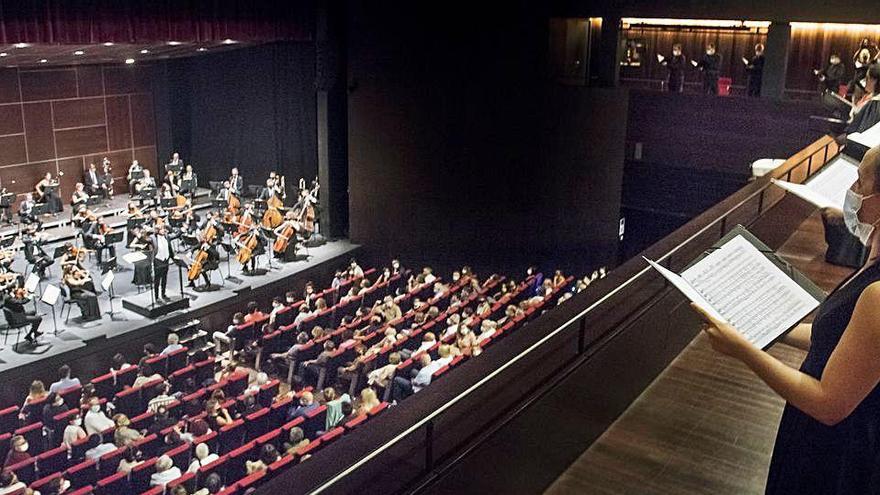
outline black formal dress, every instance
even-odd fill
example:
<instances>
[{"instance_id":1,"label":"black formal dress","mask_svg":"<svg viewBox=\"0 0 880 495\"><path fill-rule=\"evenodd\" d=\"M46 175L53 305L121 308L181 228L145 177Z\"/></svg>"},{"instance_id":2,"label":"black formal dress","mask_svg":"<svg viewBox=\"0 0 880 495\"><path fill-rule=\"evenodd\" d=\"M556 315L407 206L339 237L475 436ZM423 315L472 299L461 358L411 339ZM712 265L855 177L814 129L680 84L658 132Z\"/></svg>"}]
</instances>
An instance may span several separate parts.
<instances>
[{"instance_id":1,"label":"black formal dress","mask_svg":"<svg viewBox=\"0 0 880 495\"><path fill-rule=\"evenodd\" d=\"M748 74L748 78L747 95L751 97L759 97L761 93L762 81L764 64L765 60L764 55L755 55L746 66L746 70Z\"/></svg>"},{"instance_id":2,"label":"black formal dress","mask_svg":"<svg viewBox=\"0 0 880 495\"><path fill-rule=\"evenodd\" d=\"M710 55L704 53L702 57L698 63L698 67L703 71L703 92L706 94L716 95L718 92L718 81L721 62L721 56L717 53Z\"/></svg>"},{"instance_id":3,"label":"black formal dress","mask_svg":"<svg viewBox=\"0 0 880 495\"><path fill-rule=\"evenodd\" d=\"M765 494L831 495L870 494L880 493L880 421L880 387L875 387L846 419L833 426L827 426L805 414L791 404L786 404L779 428L771 461ZM800 369L804 373L819 379L849 322L858 299L867 286L880 279L880 266L874 264L839 286L819 307L812 325L811 347Z\"/></svg>"},{"instance_id":4,"label":"black formal dress","mask_svg":"<svg viewBox=\"0 0 880 495\"><path fill-rule=\"evenodd\" d=\"M852 120L845 129L844 133L848 134L856 132L863 132L880 122L880 95L871 98L853 115Z\"/></svg>"},{"instance_id":5,"label":"black formal dress","mask_svg":"<svg viewBox=\"0 0 880 495\"><path fill-rule=\"evenodd\" d=\"M837 93L840 85L844 79L845 75L845 67L841 62L836 64L830 64L819 74L825 77L824 78L823 82L825 90Z\"/></svg>"},{"instance_id":6,"label":"black formal dress","mask_svg":"<svg viewBox=\"0 0 880 495\"><path fill-rule=\"evenodd\" d=\"M677 55L672 55L661 64L666 65L668 72L668 92L682 92L684 83L684 72L686 68L686 57L681 54Z\"/></svg>"}]
</instances>

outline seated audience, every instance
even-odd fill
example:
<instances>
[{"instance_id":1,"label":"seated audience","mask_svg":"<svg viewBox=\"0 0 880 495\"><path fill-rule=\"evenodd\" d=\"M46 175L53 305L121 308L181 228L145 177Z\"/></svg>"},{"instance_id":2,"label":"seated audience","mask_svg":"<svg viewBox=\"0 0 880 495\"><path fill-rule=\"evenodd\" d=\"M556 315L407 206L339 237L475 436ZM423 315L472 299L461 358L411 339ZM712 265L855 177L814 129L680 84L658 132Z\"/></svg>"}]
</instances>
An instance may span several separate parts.
<instances>
[{"instance_id":1,"label":"seated audience","mask_svg":"<svg viewBox=\"0 0 880 495\"><path fill-rule=\"evenodd\" d=\"M50 385L49 392L57 392L81 385L79 378L71 378L71 370L69 366L65 364L60 367L58 371L59 376L59 380Z\"/></svg>"},{"instance_id":2,"label":"seated audience","mask_svg":"<svg viewBox=\"0 0 880 495\"><path fill-rule=\"evenodd\" d=\"M148 403L147 410L151 412L157 412L160 407L167 406L176 400L176 397L170 393L171 385L167 382L158 383L154 388L156 394Z\"/></svg>"},{"instance_id":3,"label":"seated audience","mask_svg":"<svg viewBox=\"0 0 880 495\"><path fill-rule=\"evenodd\" d=\"M124 414L116 414L113 419L114 419L116 426L114 433L114 441L117 447L125 447L138 440L142 439L143 437L139 432L131 428L129 418Z\"/></svg>"},{"instance_id":4,"label":"seated audience","mask_svg":"<svg viewBox=\"0 0 880 495\"><path fill-rule=\"evenodd\" d=\"M485 341L491 337L496 333L497 323L491 320L482 320L480 328L481 332L477 339L477 344L480 345Z\"/></svg>"},{"instance_id":5,"label":"seated audience","mask_svg":"<svg viewBox=\"0 0 880 495\"><path fill-rule=\"evenodd\" d=\"M132 386L134 389L154 380L161 379L162 377L159 373L155 373L149 363L144 363L139 367L138 371L138 375L135 380Z\"/></svg>"},{"instance_id":6,"label":"seated audience","mask_svg":"<svg viewBox=\"0 0 880 495\"><path fill-rule=\"evenodd\" d=\"M87 448L84 456L89 460L97 460L104 454L114 451L117 447L111 443L104 443L102 435L98 433L88 435Z\"/></svg>"},{"instance_id":7,"label":"seated audience","mask_svg":"<svg viewBox=\"0 0 880 495\"><path fill-rule=\"evenodd\" d=\"M285 450L286 454L290 455L296 453L296 451L308 445L310 440L305 437L304 431L299 427L294 427L290 429L288 440L284 442L283 446Z\"/></svg>"},{"instance_id":8,"label":"seated audience","mask_svg":"<svg viewBox=\"0 0 880 495\"><path fill-rule=\"evenodd\" d=\"M54 422L54 417L65 412L69 409L65 403L63 398L60 394L52 393L48 396L46 403L43 407L42 412L42 420L45 428L50 429Z\"/></svg>"},{"instance_id":9,"label":"seated audience","mask_svg":"<svg viewBox=\"0 0 880 495\"><path fill-rule=\"evenodd\" d=\"M184 347L179 343L179 336L175 333L169 333L167 340L167 344L165 348L161 351L160 355L167 355L172 353Z\"/></svg>"},{"instance_id":10,"label":"seated audience","mask_svg":"<svg viewBox=\"0 0 880 495\"><path fill-rule=\"evenodd\" d=\"M329 339L324 342L323 350L316 359L304 361L300 364L300 373L307 382L316 382L323 367L332 356L336 350L334 342Z\"/></svg>"},{"instance_id":11,"label":"seated audience","mask_svg":"<svg viewBox=\"0 0 880 495\"><path fill-rule=\"evenodd\" d=\"M117 472L128 473L136 466L143 463L143 461L139 459L139 452L132 446L128 446L124 451L123 456L117 467Z\"/></svg>"},{"instance_id":12,"label":"seated audience","mask_svg":"<svg viewBox=\"0 0 880 495\"><path fill-rule=\"evenodd\" d=\"M70 416L68 424L63 431L62 444L69 447L76 442L81 440L87 437L87 434L82 427L83 420L81 414L77 414Z\"/></svg>"},{"instance_id":13,"label":"seated audience","mask_svg":"<svg viewBox=\"0 0 880 495\"><path fill-rule=\"evenodd\" d=\"M181 472L178 467L174 466L173 461L168 455L162 455L157 461L155 465L156 471L151 475L150 482L150 486L164 486L169 482L181 476Z\"/></svg>"},{"instance_id":14,"label":"seated audience","mask_svg":"<svg viewBox=\"0 0 880 495\"><path fill-rule=\"evenodd\" d=\"M17 493L26 489L26 485L18 479L15 473L11 471L5 470L0 473L0 495L9 495Z\"/></svg>"},{"instance_id":15,"label":"seated audience","mask_svg":"<svg viewBox=\"0 0 880 495\"><path fill-rule=\"evenodd\" d=\"M89 409L85 416L84 421L85 430L89 435L102 433L106 430L115 426L115 423L103 412L100 401L97 397L93 397L89 403Z\"/></svg>"},{"instance_id":16,"label":"seated audience","mask_svg":"<svg viewBox=\"0 0 880 495\"><path fill-rule=\"evenodd\" d=\"M323 390L324 405L327 407L325 425L325 431L328 431L337 426L344 416L341 409L342 404L351 402L350 396L346 393L339 396L334 388L328 387Z\"/></svg>"},{"instance_id":17,"label":"seated audience","mask_svg":"<svg viewBox=\"0 0 880 495\"><path fill-rule=\"evenodd\" d=\"M363 415L368 413L380 404L375 389L367 387L363 389L361 392L357 410L356 411L356 415Z\"/></svg>"},{"instance_id":18,"label":"seated audience","mask_svg":"<svg viewBox=\"0 0 880 495\"><path fill-rule=\"evenodd\" d=\"M29 404L40 401L46 398L48 394L42 381L36 380L31 383L28 394L24 401L22 408L22 413L26 409ZM19 416L24 420L24 415Z\"/></svg>"},{"instance_id":19,"label":"seated audience","mask_svg":"<svg viewBox=\"0 0 880 495\"><path fill-rule=\"evenodd\" d=\"M288 410L286 417L286 421L290 421L299 417L303 416L303 417L313 410L319 407L319 405L315 400L313 395L311 392L305 391L300 397L298 404L291 406Z\"/></svg>"},{"instance_id":20,"label":"seated audience","mask_svg":"<svg viewBox=\"0 0 880 495\"><path fill-rule=\"evenodd\" d=\"M187 471L187 472L194 473L200 468L213 462L220 457L215 453L210 452L208 445L204 443L199 443L195 449L195 455Z\"/></svg>"},{"instance_id":21,"label":"seated audience","mask_svg":"<svg viewBox=\"0 0 880 495\"><path fill-rule=\"evenodd\" d=\"M211 473L206 478L203 484L203 487L194 493L193 495L213 495L221 492L225 487L222 482L222 479L218 473Z\"/></svg>"},{"instance_id":22,"label":"seated audience","mask_svg":"<svg viewBox=\"0 0 880 495\"><path fill-rule=\"evenodd\" d=\"M252 301L247 304L247 312L244 318L244 323L248 323L258 321L264 319L266 315L261 311L260 311L256 302Z\"/></svg>"},{"instance_id":23,"label":"seated audience","mask_svg":"<svg viewBox=\"0 0 880 495\"><path fill-rule=\"evenodd\" d=\"M251 461L249 460L245 462L246 470L247 474L251 474L258 471L266 469L270 464L280 459L280 455L274 445L270 444L265 444L260 448L259 458L255 461Z\"/></svg>"},{"instance_id":24,"label":"seated audience","mask_svg":"<svg viewBox=\"0 0 880 495\"><path fill-rule=\"evenodd\" d=\"M225 425L232 423L233 419L230 415L228 410L224 407L215 399L209 399L206 404L206 408L205 412L207 413L206 420L210 428L214 431L218 431Z\"/></svg>"},{"instance_id":25,"label":"seated audience","mask_svg":"<svg viewBox=\"0 0 880 495\"><path fill-rule=\"evenodd\" d=\"M11 447L4 462L3 469L5 469L16 464L28 460L33 456L28 452L29 446L27 439L24 436L16 435L12 437L10 445Z\"/></svg>"}]
</instances>

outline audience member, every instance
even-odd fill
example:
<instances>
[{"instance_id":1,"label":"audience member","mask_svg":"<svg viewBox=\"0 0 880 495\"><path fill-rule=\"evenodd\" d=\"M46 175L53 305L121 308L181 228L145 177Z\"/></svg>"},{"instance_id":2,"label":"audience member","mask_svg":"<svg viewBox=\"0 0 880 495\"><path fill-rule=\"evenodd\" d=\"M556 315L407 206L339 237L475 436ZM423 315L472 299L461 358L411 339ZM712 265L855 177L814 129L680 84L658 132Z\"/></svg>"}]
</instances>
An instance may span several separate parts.
<instances>
[{"instance_id":1,"label":"audience member","mask_svg":"<svg viewBox=\"0 0 880 495\"><path fill-rule=\"evenodd\" d=\"M136 466L143 463L143 461L139 459L139 452L132 446L128 446L124 451L121 459L117 467L117 472L128 473Z\"/></svg>"},{"instance_id":2,"label":"audience member","mask_svg":"<svg viewBox=\"0 0 880 495\"><path fill-rule=\"evenodd\" d=\"M244 323L247 323L259 321L265 318L266 315L261 311L260 311L256 302L251 300L247 305L247 312L244 318Z\"/></svg>"},{"instance_id":3,"label":"audience member","mask_svg":"<svg viewBox=\"0 0 880 495\"><path fill-rule=\"evenodd\" d=\"M42 420L44 425L48 430L54 423L54 417L67 411L68 409L64 401L64 399L60 394L50 393L42 410Z\"/></svg>"},{"instance_id":4,"label":"audience member","mask_svg":"<svg viewBox=\"0 0 880 495\"><path fill-rule=\"evenodd\" d=\"M313 410L319 407L319 405L314 399L312 392L305 391L300 397L298 404L289 408L286 417L286 421L290 421L299 417L303 416L303 417Z\"/></svg>"},{"instance_id":5,"label":"audience member","mask_svg":"<svg viewBox=\"0 0 880 495\"><path fill-rule=\"evenodd\" d=\"M4 462L3 469L5 469L16 464L27 460L31 458L31 454L28 452L29 446L27 439L24 436L16 435L12 437L9 451Z\"/></svg>"},{"instance_id":6,"label":"audience member","mask_svg":"<svg viewBox=\"0 0 880 495\"><path fill-rule=\"evenodd\" d=\"M100 401L97 397L93 397L89 403L89 409L85 416L84 421L85 430L89 435L101 433L108 429L113 427L116 424L108 417L106 415L102 409Z\"/></svg>"},{"instance_id":7,"label":"audience member","mask_svg":"<svg viewBox=\"0 0 880 495\"><path fill-rule=\"evenodd\" d=\"M94 433L89 435L87 443L87 449L84 456L89 460L97 460L104 454L114 451L117 447L111 443L104 443L102 435L98 433Z\"/></svg>"},{"instance_id":8,"label":"audience member","mask_svg":"<svg viewBox=\"0 0 880 495\"><path fill-rule=\"evenodd\" d=\"M334 388L328 387L323 390L324 405L327 407L325 425L325 431L328 431L337 426L344 416L341 409L341 405L346 402L350 403L352 398L346 393L339 396Z\"/></svg>"},{"instance_id":9,"label":"audience member","mask_svg":"<svg viewBox=\"0 0 880 495\"><path fill-rule=\"evenodd\" d=\"M147 410L151 412L157 412L160 407L167 406L177 399L170 393L171 387L170 383L166 382L158 383L154 388L154 392L157 394L148 402Z\"/></svg>"},{"instance_id":10,"label":"audience member","mask_svg":"<svg viewBox=\"0 0 880 495\"><path fill-rule=\"evenodd\" d=\"M335 351L335 345L333 341L328 339L325 343L324 341L323 350L316 359L304 361L300 364L300 373L307 382L317 381L321 370L334 353Z\"/></svg>"},{"instance_id":11,"label":"audience member","mask_svg":"<svg viewBox=\"0 0 880 495\"><path fill-rule=\"evenodd\" d=\"M154 380L162 379L162 377L159 373L155 373L151 365L146 362L139 367L138 371L138 375L135 380L132 386L133 388L137 388L141 386Z\"/></svg>"},{"instance_id":12,"label":"audience member","mask_svg":"<svg viewBox=\"0 0 880 495\"><path fill-rule=\"evenodd\" d=\"M216 473L211 473L206 478L202 488L194 493L193 495L213 495L221 492L224 488L220 475Z\"/></svg>"},{"instance_id":13,"label":"audience member","mask_svg":"<svg viewBox=\"0 0 880 495\"><path fill-rule=\"evenodd\" d=\"M224 426L231 423L233 421L227 409L221 405L222 404L215 399L207 400L206 407L206 414L207 412L206 420L213 431L219 431Z\"/></svg>"},{"instance_id":14,"label":"audience member","mask_svg":"<svg viewBox=\"0 0 880 495\"><path fill-rule=\"evenodd\" d=\"M0 495L9 495L19 493L21 490L22 494L26 488L26 484L19 480L14 472L6 470L0 472Z\"/></svg>"},{"instance_id":15,"label":"audience member","mask_svg":"<svg viewBox=\"0 0 880 495\"><path fill-rule=\"evenodd\" d=\"M161 351L160 355L167 355L172 353L184 347L179 343L179 336L175 333L169 333L167 340L167 344L165 348Z\"/></svg>"},{"instance_id":16,"label":"audience member","mask_svg":"<svg viewBox=\"0 0 880 495\"><path fill-rule=\"evenodd\" d=\"M283 444L286 454L290 455L296 453L296 451L308 445L310 440L305 437L304 431L298 426L290 429L288 440Z\"/></svg>"},{"instance_id":17,"label":"audience member","mask_svg":"<svg viewBox=\"0 0 880 495\"><path fill-rule=\"evenodd\" d=\"M81 385L79 378L71 378L71 370L69 366L65 364L58 369L59 380L50 385L49 392L57 392Z\"/></svg>"},{"instance_id":18,"label":"audience member","mask_svg":"<svg viewBox=\"0 0 880 495\"><path fill-rule=\"evenodd\" d=\"M62 444L68 447L81 440L87 437L87 434L82 427L83 420L80 414L70 415L68 423L64 430L62 438Z\"/></svg>"},{"instance_id":19,"label":"audience member","mask_svg":"<svg viewBox=\"0 0 880 495\"><path fill-rule=\"evenodd\" d=\"M368 387L361 390L360 398L356 412L357 415L363 415L368 413L380 404L376 392L373 388Z\"/></svg>"},{"instance_id":20,"label":"audience member","mask_svg":"<svg viewBox=\"0 0 880 495\"><path fill-rule=\"evenodd\" d=\"M169 482L181 476L181 472L178 467L174 466L173 461L168 455L162 455L155 464L156 472L151 475L150 482L150 486L164 486Z\"/></svg>"},{"instance_id":21,"label":"audience member","mask_svg":"<svg viewBox=\"0 0 880 495\"><path fill-rule=\"evenodd\" d=\"M254 461L247 460L245 463L247 475L265 469L274 462L280 459L280 455L274 445L270 444L265 444L261 447L258 459Z\"/></svg>"},{"instance_id":22,"label":"audience member","mask_svg":"<svg viewBox=\"0 0 880 495\"><path fill-rule=\"evenodd\" d=\"M137 431L130 427L130 421L126 414L115 414L114 419L116 426L114 433L114 441L117 447L124 447L128 446L134 442L143 438L143 436Z\"/></svg>"},{"instance_id":23,"label":"audience member","mask_svg":"<svg viewBox=\"0 0 880 495\"><path fill-rule=\"evenodd\" d=\"M393 352L389 354L389 359L388 364L370 372L367 377L367 383L372 386L378 386L384 389L395 372L397 367L401 361L401 355L397 352Z\"/></svg>"},{"instance_id":24,"label":"audience member","mask_svg":"<svg viewBox=\"0 0 880 495\"><path fill-rule=\"evenodd\" d=\"M200 468L213 462L220 457L215 453L210 452L210 449L208 445L204 443L199 443L195 449L195 455L187 471L187 472L194 473Z\"/></svg>"}]
</instances>

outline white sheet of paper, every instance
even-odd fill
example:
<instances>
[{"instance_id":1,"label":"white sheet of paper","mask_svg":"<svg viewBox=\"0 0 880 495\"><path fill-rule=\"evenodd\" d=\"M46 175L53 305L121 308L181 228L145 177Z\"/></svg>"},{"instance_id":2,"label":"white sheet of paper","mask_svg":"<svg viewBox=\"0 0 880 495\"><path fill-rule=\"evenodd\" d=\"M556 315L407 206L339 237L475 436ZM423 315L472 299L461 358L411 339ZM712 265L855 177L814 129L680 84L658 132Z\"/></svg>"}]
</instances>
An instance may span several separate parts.
<instances>
[{"instance_id":1,"label":"white sheet of paper","mask_svg":"<svg viewBox=\"0 0 880 495\"><path fill-rule=\"evenodd\" d=\"M114 279L115 275L112 270L107 272L103 278L101 282L101 286L104 291L108 291Z\"/></svg>"},{"instance_id":2,"label":"white sheet of paper","mask_svg":"<svg viewBox=\"0 0 880 495\"><path fill-rule=\"evenodd\" d=\"M33 293L35 292L38 286L40 280L39 277L36 273L31 273L28 277L25 282L24 287L28 292Z\"/></svg>"},{"instance_id":3,"label":"white sheet of paper","mask_svg":"<svg viewBox=\"0 0 880 495\"><path fill-rule=\"evenodd\" d=\"M681 278L709 304L712 308L756 346L763 348L796 324L819 305L818 301L780 269L744 237L737 236L681 273Z\"/></svg>"},{"instance_id":4,"label":"white sheet of paper","mask_svg":"<svg viewBox=\"0 0 880 495\"><path fill-rule=\"evenodd\" d=\"M147 259L147 256L143 253L138 251L134 251L126 254L122 256L122 259L129 264L133 264L140 261Z\"/></svg>"},{"instance_id":5,"label":"white sheet of paper","mask_svg":"<svg viewBox=\"0 0 880 495\"><path fill-rule=\"evenodd\" d=\"M747 58L743 57L742 60L745 65L748 65L749 64L749 60Z\"/></svg>"},{"instance_id":6,"label":"white sheet of paper","mask_svg":"<svg viewBox=\"0 0 880 495\"><path fill-rule=\"evenodd\" d=\"M42 296L41 301L51 306L54 306L60 294L60 288L52 284L48 284L44 290Z\"/></svg>"},{"instance_id":7,"label":"white sheet of paper","mask_svg":"<svg viewBox=\"0 0 880 495\"><path fill-rule=\"evenodd\" d=\"M695 67L697 67L699 65L697 61L693 60L691 60L691 64Z\"/></svg>"},{"instance_id":8,"label":"white sheet of paper","mask_svg":"<svg viewBox=\"0 0 880 495\"><path fill-rule=\"evenodd\" d=\"M722 315L715 310L709 302L686 281L682 277L653 261L643 257L644 259L675 287L685 295L690 300L698 304L714 317L722 321L726 321Z\"/></svg>"},{"instance_id":9,"label":"white sheet of paper","mask_svg":"<svg viewBox=\"0 0 880 495\"><path fill-rule=\"evenodd\" d=\"M819 208L830 207L836 206L832 200L811 189L806 185L771 179L772 182L778 186L808 202Z\"/></svg>"},{"instance_id":10,"label":"white sheet of paper","mask_svg":"<svg viewBox=\"0 0 880 495\"><path fill-rule=\"evenodd\" d=\"M852 133L847 135L847 139L862 145L868 148L871 148L880 145L880 124L875 124L875 125L860 133Z\"/></svg>"},{"instance_id":11,"label":"white sheet of paper","mask_svg":"<svg viewBox=\"0 0 880 495\"><path fill-rule=\"evenodd\" d=\"M662 55L658 53L656 56L658 61L658 62L662 63L665 59L666 58Z\"/></svg>"},{"instance_id":12,"label":"white sheet of paper","mask_svg":"<svg viewBox=\"0 0 880 495\"><path fill-rule=\"evenodd\" d=\"M772 179L773 183L818 207L833 207L842 210L847 188L848 190L858 177L858 166L852 159L845 155L840 155L825 166L805 184L798 184Z\"/></svg>"}]
</instances>

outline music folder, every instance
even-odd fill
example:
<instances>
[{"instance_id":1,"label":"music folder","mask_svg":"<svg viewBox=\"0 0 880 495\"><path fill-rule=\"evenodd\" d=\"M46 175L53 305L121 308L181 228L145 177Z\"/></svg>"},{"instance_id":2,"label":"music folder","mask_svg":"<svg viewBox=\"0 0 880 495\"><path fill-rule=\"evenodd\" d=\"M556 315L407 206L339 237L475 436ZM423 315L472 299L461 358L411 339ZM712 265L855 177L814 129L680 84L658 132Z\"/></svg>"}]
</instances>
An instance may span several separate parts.
<instances>
[{"instance_id":1,"label":"music folder","mask_svg":"<svg viewBox=\"0 0 880 495\"><path fill-rule=\"evenodd\" d=\"M678 274L646 258L647 262L690 300L696 303L717 319L729 323L759 348L766 349L795 326L824 300L825 293L805 276L782 259L739 224L725 236Z\"/></svg>"}]
</instances>

